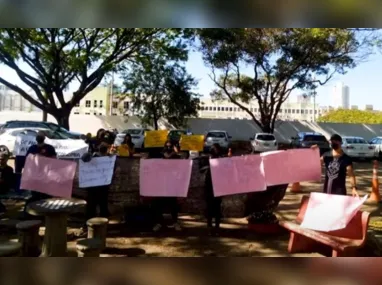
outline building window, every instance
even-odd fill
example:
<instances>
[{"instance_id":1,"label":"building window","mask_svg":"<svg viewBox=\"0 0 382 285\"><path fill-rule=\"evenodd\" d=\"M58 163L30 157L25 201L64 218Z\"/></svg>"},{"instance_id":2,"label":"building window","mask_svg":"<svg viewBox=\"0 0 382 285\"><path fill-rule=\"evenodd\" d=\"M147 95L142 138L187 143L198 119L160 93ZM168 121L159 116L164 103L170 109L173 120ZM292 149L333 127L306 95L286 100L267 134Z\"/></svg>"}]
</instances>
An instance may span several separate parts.
<instances>
[{"instance_id":1,"label":"building window","mask_svg":"<svg viewBox=\"0 0 382 285\"><path fill-rule=\"evenodd\" d=\"M86 114L85 112L85 115L89 115L91 114L87 112Z\"/></svg>"},{"instance_id":2,"label":"building window","mask_svg":"<svg viewBox=\"0 0 382 285\"><path fill-rule=\"evenodd\" d=\"M216 111L216 107L213 107L213 111Z\"/></svg>"},{"instance_id":3,"label":"building window","mask_svg":"<svg viewBox=\"0 0 382 285\"><path fill-rule=\"evenodd\" d=\"M94 111L94 115L97 115L96 111L95 113Z\"/></svg>"},{"instance_id":4,"label":"building window","mask_svg":"<svg viewBox=\"0 0 382 285\"><path fill-rule=\"evenodd\" d=\"M211 106L207 108L209 109L207 110L212 111L212 107Z\"/></svg>"},{"instance_id":5,"label":"building window","mask_svg":"<svg viewBox=\"0 0 382 285\"><path fill-rule=\"evenodd\" d=\"M117 114L115 113L113 113L112 116L117 116ZM114 102L113 101L113 103L114 103Z\"/></svg>"},{"instance_id":6,"label":"building window","mask_svg":"<svg viewBox=\"0 0 382 285\"><path fill-rule=\"evenodd\" d=\"M76 115L79 115L79 112L77 111L73 113Z\"/></svg>"},{"instance_id":7,"label":"building window","mask_svg":"<svg viewBox=\"0 0 382 285\"><path fill-rule=\"evenodd\" d=\"M233 109L232 106L231 108L230 106L229 111L231 111L232 113Z\"/></svg>"},{"instance_id":8,"label":"building window","mask_svg":"<svg viewBox=\"0 0 382 285\"><path fill-rule=\"evenodd\" d=\"M308 111L310 112L308 113L313 114L313 111L311 110Z\"/></svg>"},{"instance_id":9,"label":"building window","mask_svg":"<svg viewBox=\"0 0 382 285\"><path fill-rule=\"evenodd\" d=\"M125 110L129 109L129 102L124 102L124 108ZM204 109L204 107L201 108Z\"/></svg>"},{"instance_id":10,"label":"building window","mask_svg":"<svg viewBox=\"0 0 382 285\"><path fill-rule=\"evenodd\" d=\"M112 108L116 109L117 107L118 109L118 102L113 102L112 104Z\"/></svg>"},{"instance_id":11,"label":"building window","mask_svg":"<svg viewBox=\"0 0 382 285\"><path fill-rule=\"evenodd\" d=\"M76 103L75 107L79 107L80 106L80 102Z\"/></svg>"},{"instance_id":12,"label":"building window","mask_svg":"<svg viewBox=\"0 0 382 285\"><path fill-rule=\"evenodd\" d=\"M279 113L282 113L283 109L281 109L280 108Z\"/></svg>"},{"instance_id":13,"label":"building window","mask_svg":"<svg viewBox=\"0 0 382 285\"><path fill-rule=\"evenodd\" d=\"M218 107L217 110L220 111L220 107Z\"/></svg>"},{"instance_id":14,"label":"building window","mask_svg":"<svg viewBox=\"0 0 382 285\"><path fill-rule=\"evenodd\" d=\"M202 105L199 109L202 111L204 111L204 107Z\"/></svg>"},{"instance_id":15,"label":"building window","mask_svg":"<svg viewBox=\"0 0 382 285\"><path fill-rule=\"evenodd\" d=\"M300 112L299 108L298 110L297 108L296 113L299 114Z\"/></svg>"},{"instance_id":16,"label":"building window","mask_svg":"<svg viewBox=\"0 0 382 285\"><path fill-rule=\"evenodd\" d=\"M235 107L234 110L235 113L237 111L237 107Z\"/></svg>"},{"instance_id":17,"label":"building window","mask_svg":"<svg viewBox=\"0 0 382 285\"><path fill-rule=\"evenodd\" d=\"M99 112L99 116L102 116L104 114L100 113Z\"/></svg>"},{"instance_id":18,"label":"building window","mask_svg":"<svg viewBox=\"0 0 382 285\"><path fill-rule=\"evenodd\" d=\"M94 100L93 105L94 103L94 108L97 108L97 100Z\"/></svg>"},{"instance_id":19,"label":"building window","mask_svg":"<svg viewBox=\"0 0 382 285\"><path fill-rule=\"evenodd\" d=\"M85 105L86 108L90 108L91 106L91 101L90 100L86 100Z\"/></svg>"},{"instance_id":20,"label":"building window","mask_svg":"<svg viewBox=\"0 0 382 285\"><path fill-rule=\"evenodd\" d=\"M292 114L295 114L295 109L292 109Z\"/></svg>"},{"instance_id":21,"label":"building window","mask_svg":"<svg viewBox=\"0 0 382 285\"><path fill-rule=\"evenodd\" d=\"M315 110L315 114L317 114L317 110Z\"/></svg>"},{"instance_id":22,"label":"building window","mask_svg":"<svg viewBox=\"0 0 382 285\"><path fill-rule=\"evenodd\" d=\"M98 103L100 103L99 106L101 108L103 108L103 100L99 100L101 101Z\"/></svg>"},{"instance_id":23,"label":"building window","mask_svg":"<svg viewBox=\"0 0 382 285\"><path fill-rule=\"evenodd\" d=\"M230 109L227 107L225 107L225 111L228 111Z\"/></svg>"}]
</instances>

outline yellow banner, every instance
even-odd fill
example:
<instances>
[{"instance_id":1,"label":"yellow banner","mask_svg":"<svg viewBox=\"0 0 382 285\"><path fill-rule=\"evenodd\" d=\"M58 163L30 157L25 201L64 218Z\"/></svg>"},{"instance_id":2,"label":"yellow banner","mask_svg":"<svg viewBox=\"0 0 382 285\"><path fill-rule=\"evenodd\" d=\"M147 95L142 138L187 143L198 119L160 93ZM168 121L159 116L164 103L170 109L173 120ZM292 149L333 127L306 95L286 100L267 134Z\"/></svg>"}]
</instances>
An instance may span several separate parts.
<instances>
[{"instance_id":1,"label":"yellow banner","mask_svg":"<svg viewBox=\"0 0 382 285\"><path fill-rule=\"evenodd\" d=\"M202 135L182 135L180 141L180 146L181 150L198 151L203 151L204 145L204 136Z\"/></svg>"},{"instance_id":2,"label":"yellow banner","mask_svg":"<svg viewBox=\"0 0 382 285\"><path fill-rule=\"evenodd\" d=\"M145 148L149 148L164 147L165 144L167 140L168 134L168 130L158 130L156 131L147 131L145 132L144 145Z\"/></svg>"}]
</instances>

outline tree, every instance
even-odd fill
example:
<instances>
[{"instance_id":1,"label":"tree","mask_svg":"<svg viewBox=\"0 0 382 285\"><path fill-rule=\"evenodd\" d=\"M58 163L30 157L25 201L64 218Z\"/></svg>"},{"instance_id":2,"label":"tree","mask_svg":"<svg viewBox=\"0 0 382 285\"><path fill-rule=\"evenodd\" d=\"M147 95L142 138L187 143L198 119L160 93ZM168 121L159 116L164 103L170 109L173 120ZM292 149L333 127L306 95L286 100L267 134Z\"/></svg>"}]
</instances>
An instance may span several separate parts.
<instances>
[{"instance_id":1,"label":"tree","mask_svg":"<svg viewBox=\"0 0 382 285\"><path fill-rule=\"evenodd\" d=\"M173 40L182 32L178 29L138 29L134 28L124 29L88 29L78 28L72 29L39 28L35 29L0 29L0 62L14 70L22 81L34 91L33 97L24 90L0 76L0 82L19 94L31 103L54 117L61 126L69 129L69 116L73 107L91 91L100 84L105 75L113 71L123 62L129 61L134 62L137 56L145 53L150 45L171 46ZM79 81L79 86L68 100L64 97L64 92L75 79ZM20 66L21 62L25 63L33 72L24 71Z\"/></svg>"},{"instance_id":2,"label":"tree","mask_svg":"<svg viewBox=\"0 0 382 285\"><path fill-rule=\"evenodd\" d=\"M382 124L382 112L376 111L354 110L350 110L340 109L338 110L333 110L322 116L318 120L318 122L341 123L348 123L369 124Z\"/></svg>"},{"instance_id":3,"label":"tree","mask_svg":"<svg viewBox=\"0 0 382 285\"><path fill-rule=\"evenodd\" d=\"M124 76L124 85L127 93L133 94L130 97L134 109L140 117L144 124L152 125L157 131L158 127L158 121L162 118L166 119L169 123L177 127L184 126L186 121L186 117L197 116L197 109L199 105L199 95L193 92L193 88L198 83L186 71L181 62L187 60L187 51L184 45L178 43L177 47L170 52L163 53L161 50L153 49L149 56L144 56L138 61L127 69Z\"/></svg>"},{"instance_id":4,"label":"tree","mask_svg":"<svg viewBox=\"0 0 382 285\"><path fill-rule=\"evenodd\" d=\"M343 73L349 68L355 67L358 62L370 53L372 42L369 35L350 29L291 29L201 29L197 31L200 42L200 46L205 62L210 66L212 73L211 77L217 87L210 95L216 99L227 99L245 111L263 131L272 133L281 107L293 90L298 89L311 90L328 82L336 72ZM256 117L246 105L253 101L257 102L261 118ZM252 76L243 74L243 67L249 67L254 71Z\"/></svg>"}]
</instances>

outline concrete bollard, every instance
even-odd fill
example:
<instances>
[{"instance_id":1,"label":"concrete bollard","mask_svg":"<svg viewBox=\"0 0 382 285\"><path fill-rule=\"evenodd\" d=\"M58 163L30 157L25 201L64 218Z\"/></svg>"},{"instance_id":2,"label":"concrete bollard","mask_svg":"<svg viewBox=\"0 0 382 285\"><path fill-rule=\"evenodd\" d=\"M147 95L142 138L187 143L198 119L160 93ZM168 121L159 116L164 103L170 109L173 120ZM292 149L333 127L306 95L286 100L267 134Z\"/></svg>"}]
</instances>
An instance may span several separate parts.
<instances>
[{"instance_id":1,"label":"concrete bollard","mask_svg":"<svg viewBox=\"0 0 382 285\"><path fill-rule=\"evenodd\" d=\"M37 220L31 220L29 221L25 221L21 222L16 225L17 231L18 229L19 242L22 246L21 251L21 256L28 257L35 257L39 256L40 252L40 242L41 244L39 233L39 229L42 223L41 221Z\"/></svg>"},{"instance_id":2,"label":"concrete bollard","mask_svg":"<svg viewBox=\"0 0 382 285\"><path fill-rule=\"evenodd\" d=\"M96 238L100 240L102 244L101 250L105 250L106 246L107 226L109 221L107 218L96 217L91 219L90 218L87 222L88 230L88 239Z\"/></svg>"},{"instance_id":3,"label":"concrete bollard","mask_svg":"<svg viewBox=\"0 0 382 285\"><path fill-rule=\"evenodd\" d=\"M9 242L0 243L0 257L19 257L21 254L21 250L22 246L20 243L16 242L8 241Z\"/></svg>"},{"instance_id":4,"label":"concrete bollard","mask_svg":"<svg viewBox=\"0 0 382 285\"><path fill-rule=\"evenodd\" d=\"M82 239L77 242L76 247L78 257L99 257L102 249L102 241L98 239Z\"/></svg>"}]
</instances>

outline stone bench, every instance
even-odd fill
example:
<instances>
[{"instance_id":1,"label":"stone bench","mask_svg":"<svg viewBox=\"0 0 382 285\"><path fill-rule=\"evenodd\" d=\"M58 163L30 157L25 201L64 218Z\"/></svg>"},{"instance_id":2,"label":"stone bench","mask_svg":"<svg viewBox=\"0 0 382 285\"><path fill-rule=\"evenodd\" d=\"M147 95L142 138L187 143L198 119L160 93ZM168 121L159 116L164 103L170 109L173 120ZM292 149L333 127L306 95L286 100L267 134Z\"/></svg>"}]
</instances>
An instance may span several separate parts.
<instances>
[{"instance_id":1,"label":"stone bench","mask_svg":"<svg viewBox=\"0 0 382 285\"><path fill-rule=\"evenodd\" d=\"M101 240L97 238L90 238L86 239L83 239L78 241L76 245L77 253L78 257L99 257L102 250L102 248L103 244Z\"/></svg>"},{"instance_id":2,"label":"stone bench","mask_svg":"<svg viewBox=\"0 0 382 285\"><path fill-rule=\"evenodd\" d=\"M308 205L309 197L305 196L302 199L298 215L295 222L284 221L280 221L279 224L290 232L290 237L288 247L288 253L299 253L303 252L307 253L316 252L325 254L331 251L331 257L356 256L357 250L363 247L366 241L370 213L359 211L344 229L328 232L324 232L312 230L300 227L303 220Z\"/></svg>"}]
</instances>

